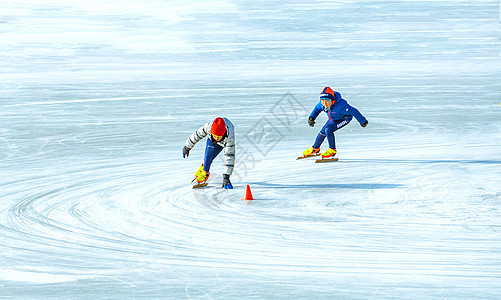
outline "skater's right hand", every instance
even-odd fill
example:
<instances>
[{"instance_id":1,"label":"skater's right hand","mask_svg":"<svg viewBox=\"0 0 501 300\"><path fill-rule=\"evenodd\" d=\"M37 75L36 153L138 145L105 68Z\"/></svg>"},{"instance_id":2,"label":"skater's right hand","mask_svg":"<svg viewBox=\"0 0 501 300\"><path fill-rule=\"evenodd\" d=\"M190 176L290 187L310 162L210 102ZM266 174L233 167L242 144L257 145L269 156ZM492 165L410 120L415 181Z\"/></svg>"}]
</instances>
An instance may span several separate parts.
<instances>
[{"instance_id":1,"label":"skater's right hand","mask_svg":"<svg viewBox=\"0 0 501 300\"><path fill-rule=\"evenodd\" d=\"M189 149L185 146L184 145L182 152L183 150L183 158L187 158L189 155L189 153L190 149Z\"/></svg>"},{"instance_id":2,"label":"skater's right hand","mask_svg":"<svg viewBox=\"0 0 501 300\"><path fill-rule=\"evenodd\" d=\"M223 178L222 187L224 189L233 189L233 187L230 180L230 175L226 174L223 174Z\"/></svg>"},{"instance_id":3,"label":"skater's right hand","mask_svg":"<svg viewBox=\"0 0 501 300\"><path fill-rule=\"evenodd\" d=\"M366 119L366 122L360 125L363 127L366 127L368 125L368 121Z\"/></svg>"},{"instance_id":4,"label":"skater's right hand","mask_svg":"<svg viewBox=\"0 0 501 300\"><path fill-rule=\"evenodd\" d=\"M308 119L308 124L310 127L314 127L315 121L315 119L314 118L310 116Z\"/></svg>"}]
</instances>

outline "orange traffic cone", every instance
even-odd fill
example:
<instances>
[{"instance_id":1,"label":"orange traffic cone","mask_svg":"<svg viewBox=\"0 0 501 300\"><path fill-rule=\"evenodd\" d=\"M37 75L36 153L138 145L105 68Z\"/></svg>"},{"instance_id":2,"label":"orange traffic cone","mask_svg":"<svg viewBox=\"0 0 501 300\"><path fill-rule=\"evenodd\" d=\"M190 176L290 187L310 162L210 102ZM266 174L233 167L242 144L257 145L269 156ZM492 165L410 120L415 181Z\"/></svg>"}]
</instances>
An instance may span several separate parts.
<instances>
[{"instance_id":1,"label":"orange traffic cone","mask_svg":"<svg viewBox=\"0 0 501 300\"><path fill-rule=\"evenodd\" d=\"M254 200L252 195L251 190L249 185L247 185L246 188L243 199L241 200Z\"/></svg>"}]
</instances>

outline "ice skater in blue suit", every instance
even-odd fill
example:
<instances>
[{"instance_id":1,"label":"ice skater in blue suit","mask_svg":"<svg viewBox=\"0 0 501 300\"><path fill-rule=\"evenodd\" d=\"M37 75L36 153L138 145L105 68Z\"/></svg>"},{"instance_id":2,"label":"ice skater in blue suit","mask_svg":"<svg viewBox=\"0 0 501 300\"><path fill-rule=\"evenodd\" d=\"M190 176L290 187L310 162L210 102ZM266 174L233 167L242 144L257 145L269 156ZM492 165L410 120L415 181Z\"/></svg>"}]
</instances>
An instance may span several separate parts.
<instances>
[{"instance_id":1,"label":"ice skater in blue suit","mask_svg":"<svg viewBox=\"0 0 501 300\"><path fill-rule=\"evenodd\" d=\"M362 127L366 127L368 123L367 119L355 108L348 104L348 102L342 98L340 93L332 90L330 87L325 87L320 95L320 102L315 106L308 119L308 124L312 127L314 126L316 117L323 111L327 113L328 119L317 136L313 146L303 152L303 156L310 156L320 152L320 146L327 137L329 147L326 151L320 154L322 158L328 158L332 157L337 153L334 132L349 124L353 117L360 123Z\"/></svg>"}]
</instances>

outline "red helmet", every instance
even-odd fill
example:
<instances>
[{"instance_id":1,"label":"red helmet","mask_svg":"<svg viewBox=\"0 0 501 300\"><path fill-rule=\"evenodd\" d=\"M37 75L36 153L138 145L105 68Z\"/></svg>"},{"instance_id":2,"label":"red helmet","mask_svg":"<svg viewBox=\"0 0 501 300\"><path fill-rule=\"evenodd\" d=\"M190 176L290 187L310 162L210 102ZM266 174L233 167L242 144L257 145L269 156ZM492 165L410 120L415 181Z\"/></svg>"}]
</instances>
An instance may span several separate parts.
<instances>
[{"instance_id":1,"label":"red helmet","mask_svg":"<svg viewBox=\"0 0 501 300\"><path fill-rule=\"evenodd\" d=\"M223 136L226 132L226 125L223 119L219 117L213 121L211 128L211 134L218 136Z\"/></svg>"},{"instance_id":2,"label":"red helmet","mask_svg":"<svg viewBox=\"0 0 501 300\"><path fill-rule=\"evenodd\" d=\"M336 99L334 92L330 87L325 87L322 91L320 95L320 99L324 99L328 100L335 101Z\"/></svg>"}]
</instances>

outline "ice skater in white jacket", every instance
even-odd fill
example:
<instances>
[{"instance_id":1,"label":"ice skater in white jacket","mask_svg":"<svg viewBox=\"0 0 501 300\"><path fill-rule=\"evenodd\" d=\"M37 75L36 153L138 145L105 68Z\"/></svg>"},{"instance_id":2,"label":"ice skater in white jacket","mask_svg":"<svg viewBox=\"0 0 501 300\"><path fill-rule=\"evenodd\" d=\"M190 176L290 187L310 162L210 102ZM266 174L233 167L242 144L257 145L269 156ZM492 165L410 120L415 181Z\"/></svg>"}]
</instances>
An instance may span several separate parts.
<instances>
[{"instance_id":1,"label":"ice skater in white jacket","mask_svg":"<svg viewBox=\"0 0 501 300\"><path fill-rule=\"evenodd\" d=\"M195 145L198 142L209 135L205 151L204 162L198 170L196 171L195 176L198 183L203 183L208 180L210 173L210 168L213 161L224 148L224 167L222 188L227 189L232 189L233 187L230 181L230 176L233 171L235 160L235 141L234 126L228 119L219 117L212 122L207 123L192 134L187 140L183 149L183 156L184 158L189 156L189 152Z\"/></svg>"}]
</instances>

